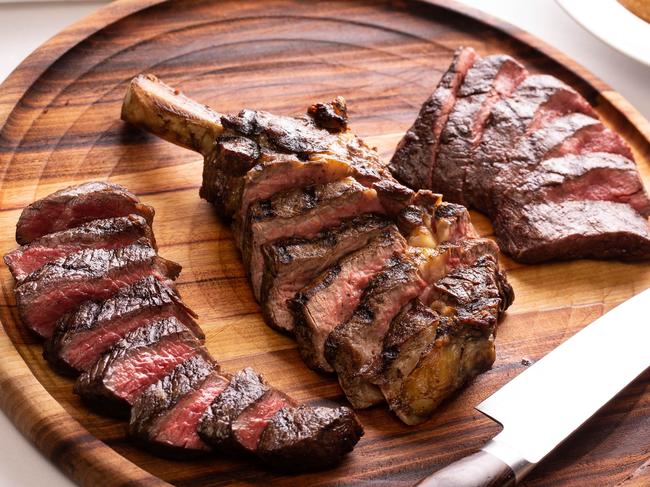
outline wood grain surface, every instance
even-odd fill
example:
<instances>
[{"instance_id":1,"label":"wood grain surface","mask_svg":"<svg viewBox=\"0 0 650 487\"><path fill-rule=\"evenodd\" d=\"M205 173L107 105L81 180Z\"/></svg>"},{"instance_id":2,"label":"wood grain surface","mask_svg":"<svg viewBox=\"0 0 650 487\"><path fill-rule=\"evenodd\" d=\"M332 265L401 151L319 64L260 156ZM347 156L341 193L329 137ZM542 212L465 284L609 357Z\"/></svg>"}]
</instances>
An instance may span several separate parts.
<instances>
[{"instance_id":1,"label":"wood grain surface","mask_svg":"<svg viewBox=\"0 0 650 487\"><path fill-rule=\"evenodd\" d=\"M120 102L131 77L148 71L223 113L247 107L299 115L311 102L343 95L348 101L353 129L388 157L449 63L454 48L469 44L482 54L506 52L522 60L532 71L554 74L577 89L594 105L607 124L620 132L632 146L645 182L650 187L650 129L647 122L615 92L568 59L523 32L448 2L400 1L186 1L132 0L116 2L60 34L32 54L0 88L0 253L15 248L14 227L22 206L59 188L95 178L124 184L157 210L154 230L163 256L185 266L178 285L187 303L199 313L209 348L228 371L251 365L299 401L345 403L334 378L314 373L302 364L293 341L267 328L254 301L228 227L219 221L210 205L198 197L202 162L199 155L157 140L119 121ZM472 408L526 367L522 364L536 360L616 304L650 286L650 264L584 261L522 267L503 257L517 297L498 331L495 366L441 407L433 419L418 427L406 427L382 406L358 413L367 431L354 453L337 469L293 477L276 474L245 458L215 457L189 462L163 461L129 444L123 423L91 413L72 392L72 382L52 372L41 357L41 344L18 323L11 276L4 266L0 272L0 355L0 406L30 439L76 481L85 485L210 485L264 483L268 485L409 485L434 470L471 453L499 431L499 427ZM625 481L650 455L650 373L646 372L538 467L524 484L530 486L602 486ZM472 214L480 232L488 236L492 229L484 216Z\"/></svg>"}]
</instances>

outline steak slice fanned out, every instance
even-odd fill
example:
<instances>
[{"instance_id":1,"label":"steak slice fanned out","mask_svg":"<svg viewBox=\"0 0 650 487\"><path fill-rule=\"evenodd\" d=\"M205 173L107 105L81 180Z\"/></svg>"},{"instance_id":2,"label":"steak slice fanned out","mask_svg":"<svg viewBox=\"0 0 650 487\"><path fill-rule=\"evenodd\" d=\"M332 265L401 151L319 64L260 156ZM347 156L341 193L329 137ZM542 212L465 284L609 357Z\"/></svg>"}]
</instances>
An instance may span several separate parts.
<instances>
[{"instance_id":1,"label":"steak slice fanned out","mask_svg":"<svg viewBox=\"0 0 650 487\"><path fill-rule=\"evenodd\" d=\"M202 355L209 361L213 360L197 339L184 325L174 318L166 318L131 332L113 346L86 372L79 376L75 384L74 391L90 404L105 412L118 415L125 413L144 389L169 374L176 366L197 355Z\"/></svg>"},{"instance_id":2,"label":"steak slice fanned out","mask_svg":"<svg viewBox=\"0 0 650 487\"><path fill-rule=\"evenodd\" d=\"M434 92L424 103L414 123L400 142L391 160L389 167L393 175L404 184L414 188L431 188L433 169L435 165L440 141L440 136L456 101L456 94L468 71L477 58L476 52L471 48L460 48L455 53L449 68L443 75Z\"/></svg>"},{"instance_id":3,"label":"steak slice fanned out","mask_svg":"<svg viewBox=\"0 0 650 487\"><path fill-rule=\"evenodd\" d=\"M390 220L374 214L368 214L345 221L336 227L325 230L312 239L302 238L291 238L270 243L263 246L264 261L265 261L261 296L262 308L267 324L278 329L293 331L294 321L288 303L294 296L320 273L337 263L340 258L366 245L390 224Z\"/></svg>"},{"instance_id":4,"label":"steak slice fanned out","mask_svg":"<svg viewBox=\"0 0 650 487\"><path fill-rule=\"evenodd\" d=\"M283 393L274 389L268 391L255 402L242 411L242 412L232 424L232 428L233 438L241 448L249 452L253 453L257 452L258 443L265 429L277 412L283 408L288 407L297 406L296 402Z\"/></svg>"},{"instance_id":5,"label":"steak slice fanned out","mask_svg":"<svg viewBox=\"0 0 650 487\"><path fill-rule=\"evenodd\" d=\"M47 263L57 259L85 249L113 249L129 245L142 238L147 239L155 249L155 241L148 223L141 216L132 214L124 217L95 220L73 228L49 234L39 238L7 254L4 260L18 283L31 273Z\"/></svg>"},{"instance_id":6,"label":"steak slice fanned out","mask_svg":"<svg viewBox=\"0 0 650 487\"><path fill-rule=\"evenodd\" d=\"M426 306L417 299L410 302L393 321L383 343L380 372L375 379L390 407L401 420L408 424L417 424L429 418L436 407L469 380L490 367L495 359L494 342L494 332L498 317L512 303L513 293L492 257L480 257L472 266L456 268L434 284L432 294L432 307Z\"/></svg>"},{"instance_id":7,"label":"steak slice fanned out","mask_svg":"<svg viewBox=\"0 0 650 487\"><path fill-rule=\"evenodd\" d=\"M32 203L23 210L17 224L16 235L16 241L20 244L26 244L42 236L77 226L92 220L126 216L130 214L136 214L142 216L150 226L154 216L154 210L149 206L141 203L137 197L120 185L102 182L90 182L58 191Z\"/></svg>"},{"instance_id":8,"label":"steak slice fanned out","mask_svg":"<svg viewBox=\"0 0 650 487\"><path fill-rule=\"evenodd\" d=\"M321 469L330 467L340 462L343 456L352 450L363 434L363 429L353 412L348 408L342 407L338 408L312 407L304 406L282 408L273 418L263 432L258 443L258 456L266 463L275 469L294 471Z\"/></svg>"},{"instance_id":9,"label":"steak slice fanned out","mask_svg":"<svg viewBox=\"0 0 650 487\"><path fill-rule=\"evenodd\" d=\"M131 331L161 319L174 317L191 331L200 339L204 338L203 332L194 320L195 315L183 302L171 282L164 282L153 276L148 276L125 288L121 289L113 296L103 301L89 301L82 303L78 309L62 317L58 323L53 335L45 342L44 353L47 360L60 371L70 373L88 370L106 350Z\"/></svg>"},{"instance_id":10,"label":"steak slice fanned out","mask_svg":"<svg viewBox=\"0 0 650 487\"><path fill-rule=\"evenodd\" d=\"M336 326L348 320L358 305L367 285L384 267L389 259L398 254L402 254L407 248L406 242L395 226L390 226L366 246L351 254L313 280L310 284L297 294L291 305L296 321L295 334L301 356L308 366L316 370L331 372L335 371L325 358L324 349L327 338Z\"/></svg>"},{"instance_id":11,"label":"steak slice fanned out","mask_svg":"<svg viewBox=\"0 0 650 487\"><path fill-rule=\"evenodd\" d=\"M541 203L529 204L522 208L518 203L504 204L494 223L500 247L514 258L525 263L535 263L555 259L570 259L585 258L638 260L650 258L650 231L647 220L627 204L604 201L564 201L555 203Z\"/></svg>"},{"instance_id":12,"label":"steak slice fanned out","mask_svg":"<svg viewBox=\"0 0 650 487\"><path fill-rule=\"evenodd\" d=\"M200 437L207 443L218 448L226 449L235 445L232 428L233 424L244 410L256 402L271 389L264 379L251 368L247 368L235 373L232 377L230 383L225 389L210 405L204 413L199 422L198 431Z\"/></svg>"},{"instance_id":13,"label":"steak slice fanned out","mask_svg":"<svg viewBox=\"0 0 650 487\"><path fill-rule=\"evenodd\" d=\"M197 432L198 422L205 411L213 401L229 384L228 377L220 374L218 365L201 355L197 355L174 367L172 372L143 391L133 404L129 426L130 435L156 452L165 455L185 456L210 451L210 447L200 439Z\"/></svg>"},{"instance_id":14,"label":"steak slice fanned out","mask_svg":"<svg viewBox=\"0 0 650 487\"><path fill-rule=\"evenodd\" d=\"M411 250L391 258L383 270L372 279L364 291L358 306L349 320L338 325L329 335L325 344L325 357L337 373L339 382L348 399L355 408L365 408L382 401L383 397L377 387L371 383L374 372L375 362L381 351L382 342L391 322L405 304L424 293L430 281L444 275L447 257L446 252L433 249Z\"/></svg>"},{"instance_id":15,"label":"steak slice fanned out","mask_svg":"<svg viewBox=\"0 0 650 487\"><path fill-rule=\"evenodd\" d=\"M175 279L181 270L179 265L157 256L155 251L147 241L139 241L127 247L116 249L87 249L46 264L23 280L15 289L17 303L22 321L29 329L46 338L52 335L57 321L62 315L78 306L84 301L109 298L119 290L147 276L152 275L162 278Z\"/></svg>"},{"instance_id":16,"label":"steak slice fanned out","mask_svg":"<svg viewBox=\"0 0 650 487\"><path fill-rule=\"evenodd\" d=\"M312 237L327 228L337 225L345 219L367 213L381 213L382 209L375 191L364 187L351 178L347 178L340 181L321 186L310 187L277 195L269 200L258 201L250 207L244 240L243 257L249 268L251 283L255 297L260 300L263 269L264 264L261 246L272 241L293 236Z\"/></svg>"},{"instance_id":17,"label":"steak slice fanned out","mask_svg":"<svg viewBox=\"0 0 650 487\"><path fill-rule=\"evenodd\" d=\"M475 150L481 140L485 124L490 114L492 106L502 98L509 95L525 77L527 73L524 67L512 58L504 55L494 55L478 59L467 72L462 84L458 90L456 103L450 113L440 137L440 143L435 167L433 168L431 186L433 190L443 193L446 200L467 205L465 191L465 182L472 169Z\"/></svg>"}]
</instances>

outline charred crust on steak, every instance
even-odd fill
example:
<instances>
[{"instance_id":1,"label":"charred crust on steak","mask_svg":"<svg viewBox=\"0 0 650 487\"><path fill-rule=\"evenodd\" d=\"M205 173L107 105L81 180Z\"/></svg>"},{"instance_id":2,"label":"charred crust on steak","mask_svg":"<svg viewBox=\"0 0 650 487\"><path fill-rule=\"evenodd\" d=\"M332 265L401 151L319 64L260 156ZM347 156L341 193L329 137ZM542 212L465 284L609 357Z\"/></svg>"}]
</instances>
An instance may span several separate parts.
<instances>
[{"instance_id":1,"label":"charred crust on steak","mask_svg":"<svg viewBox=\"0 0 650 487\"><path fill-rule=\"evenodd\" d=\"M340 132L346 129L348 120L346 100L340 96L328 103L317 103L309 107L307 114L313 118L317 126L335 132Z\"/></svg>"},{"instance_id":2,"label":"charred crust on steak","mask_svg":"<svg viewBox=\"0 0 650 487\"><path fill-rule=\"evenodd\" d=\"M292 408L284 408L277 413L262 434L258 446L258 456L271 467L279 470L290 471L316 470L330 467L340 462L343 456L350 452L363 434L363 428L352 411L344 407L337 408L311 407L304 405Z\"/></svg>"}]
</instances>

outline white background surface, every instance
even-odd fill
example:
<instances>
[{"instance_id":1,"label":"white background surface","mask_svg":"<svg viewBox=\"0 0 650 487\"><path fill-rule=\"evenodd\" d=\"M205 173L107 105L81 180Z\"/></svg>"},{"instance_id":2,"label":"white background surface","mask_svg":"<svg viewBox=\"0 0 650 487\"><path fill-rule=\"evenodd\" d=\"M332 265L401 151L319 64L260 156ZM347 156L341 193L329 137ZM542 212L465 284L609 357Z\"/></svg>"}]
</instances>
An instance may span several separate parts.
<instances>
[{"instance_id":1,"label":"white background surface","mask_svg":"<svg viewBox=\"0 0 650 487\"><path fill-rule=\"evenodd\" d=\"M526 30L558 48L593 72L628 99L646 118L650 118L650 69L606 46L581 28L552 0L465 0L464 3L486 11ZM17 3L0 1L0 83L35 48L69 24L93 11L105 2L43 2ZM0 411L0 486L41 487L68 487L73 485L25 440Z\"/></svg>"}]
</instances>

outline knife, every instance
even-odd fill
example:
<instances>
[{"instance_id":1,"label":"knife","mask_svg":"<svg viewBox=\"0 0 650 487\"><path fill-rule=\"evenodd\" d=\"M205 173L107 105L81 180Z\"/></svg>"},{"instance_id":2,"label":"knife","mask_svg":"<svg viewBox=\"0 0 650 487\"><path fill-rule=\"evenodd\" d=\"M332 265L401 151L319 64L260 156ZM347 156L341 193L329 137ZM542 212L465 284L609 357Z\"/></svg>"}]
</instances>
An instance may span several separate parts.
<instances>
[{"instance_id":1,"label":"knife","mask_svg":"<svg viewBox=\"0 0 650 487\"><path fill-rule=\"evenodd\" d=\"M619 392L650 366L650 323L648 316L650 309L650 289L647 289L604 315L574 335L478 405L477 409L503 426L503 430L479 451L436 472L418 483L418 487L493 487L514 485L522 480L539 462Z\"/></svg>"}]
</instances>

